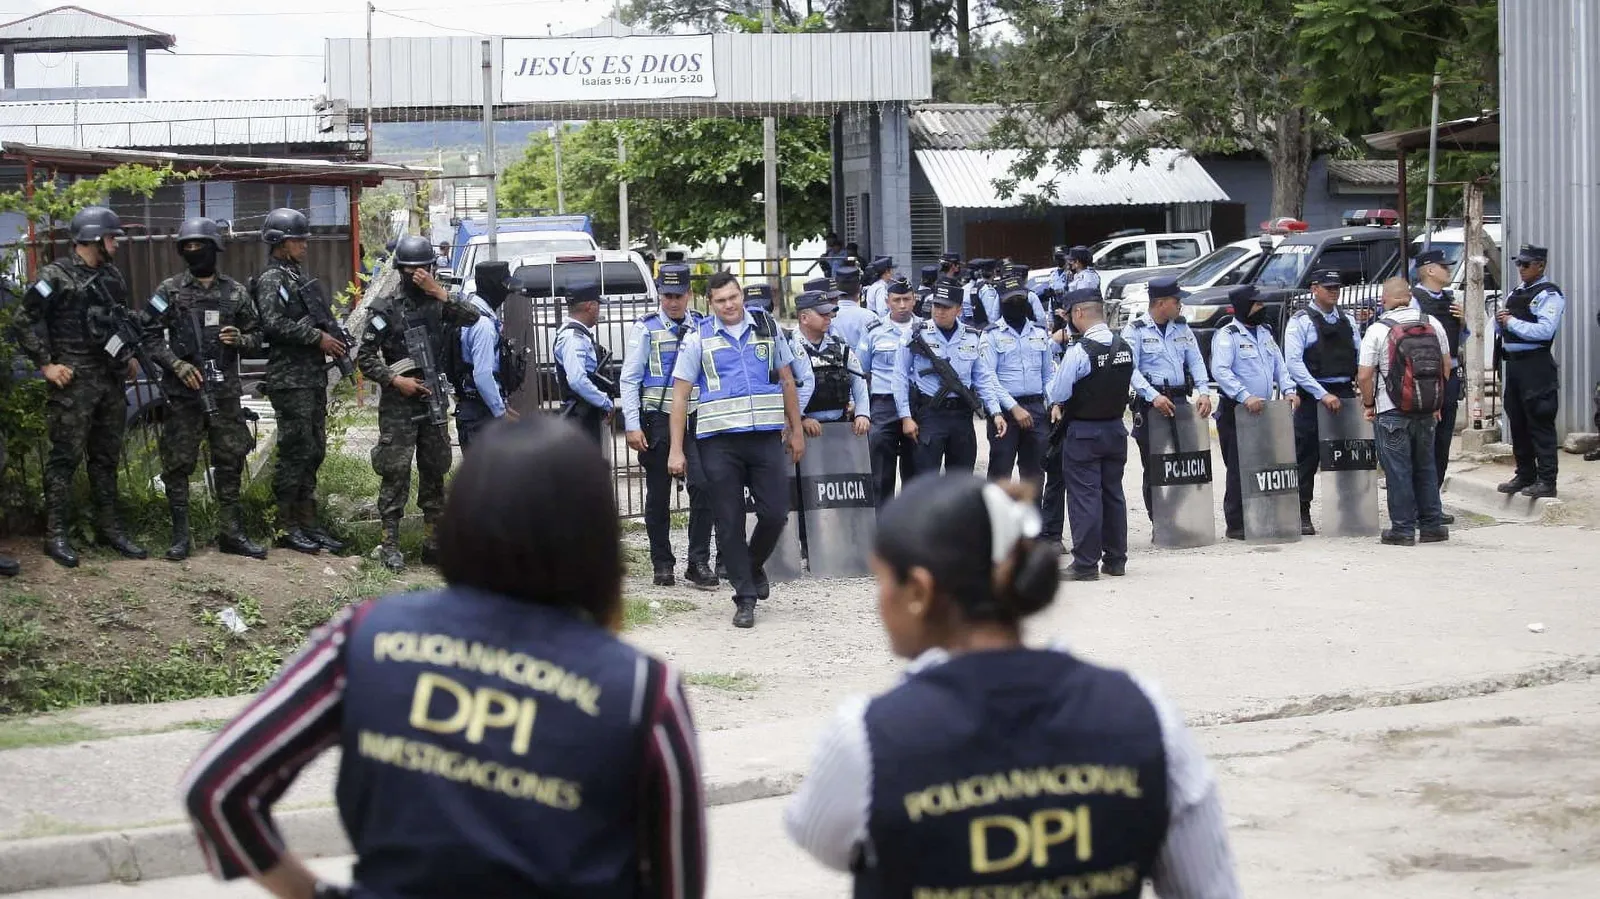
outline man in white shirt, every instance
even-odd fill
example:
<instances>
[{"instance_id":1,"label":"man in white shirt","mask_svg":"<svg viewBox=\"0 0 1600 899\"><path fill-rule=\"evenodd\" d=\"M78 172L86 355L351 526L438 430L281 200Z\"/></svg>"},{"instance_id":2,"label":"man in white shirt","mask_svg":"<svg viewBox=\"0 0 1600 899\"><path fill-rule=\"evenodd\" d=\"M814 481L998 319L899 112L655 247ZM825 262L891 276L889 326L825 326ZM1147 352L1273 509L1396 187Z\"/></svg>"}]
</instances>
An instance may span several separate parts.
<instances>
[{"instance_id":1,"label":"man in white shirt","mask_svg":"<svg viewBox=\"0 0 1600 899\"><path fill-rule=\"evenodd\" d=\"M1376 450L1385 473L1391 528L1382 532L1381 543L1412 547L1419 539L1424 543L1447 541L1449 532L1443 522L1439 485L1435 474L1434 433L1443 405L1450 355L1448 336L1439 321L1411 304L1410 288L1402 278L1385 281L1383 296L1385 315L1370 326L1360 345L1357 380L1367 420L1376 422Z\"/></svg>"}]
</instances>

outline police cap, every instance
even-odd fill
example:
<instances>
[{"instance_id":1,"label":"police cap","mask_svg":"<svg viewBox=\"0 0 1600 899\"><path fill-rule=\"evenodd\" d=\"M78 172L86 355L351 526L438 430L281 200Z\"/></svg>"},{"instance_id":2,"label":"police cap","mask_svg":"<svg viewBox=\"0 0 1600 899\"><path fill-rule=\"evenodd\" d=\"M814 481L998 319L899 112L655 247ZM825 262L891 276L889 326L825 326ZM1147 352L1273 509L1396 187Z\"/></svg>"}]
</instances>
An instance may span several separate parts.
<instances>
[{"instance_id":1,"label":"police cap","mask_svg":"<svg viewBox=\"0 0 1600 899\"><path fill-rule=\"evenodd\" d=\"M1414 261L1418 269L1425 265L1434 264L1444 265L1447 261L1443 251L1435 249L1428 249L1417 254Z\"/></svg>"},{"instance_id":2,"label":"police cap","mask_svg":"<svg viewBox=\"0 0 1600 899\"><path fill-rule=\"evenodd\" d=\"M999 291L1002 298L1011 298L1027 295L1028 289L1025 280L1014 273L1009 273L1000 281Z\"/></svg>"},{"instance_id":3,"label":"police cap","mask_svg":"<svg viewBox=\"0 0 1600 899\"><path fill-rule=\"evenodd\" d=\"M1068 291L1063 297L1061 303L1062 308L1070 310L1074 306L1084 303L1099 303L1103 301L1098 291L1093 288L1078 288Z\"/></svg>"},{"instance_id":4,"label":"police cap","mask_svg":"<svg viewBox=\"0 0 1600 899\"><path fill-rule=\"evenodd\" d=\"M567 299L567 304L569 308L575 307L589 301L600 301L601 297L600 288L598 284L591 282L584 282L571 285L566 289Z\"/></svg>"},{"instance_id":5,"label":"police cap","mask_svg":"<svg viewBox=\"0 0 1600 899\"><path fill-rule=\"evenodd\" d=\"M804 291L796 297L795 306L797 312L809 310L825 315L831 314L837 311L838 306L829 299L823 291Z\"/></svg>"},{"instance_id":6,"label":"police cap","mask_svg":"<svg viewBox=\"0 0 1600 899\"><path fill-rule=\"evenodd\" d=\"M909 284L904 281L898 280L890 283L887 289L887 294L892 296L913 295L913 290Z\"/></svg>"},{"instance_id":7,"label":"police cap","mask_svg":"<svg viewBox=\"0 0 1600 899\"><path fill-rule=\"evenodd\" d=\"M997 260L985 257L970 259L969 266L973 271L986 272L991 269L997 264Z\"/></svg>"},{"instance_id":8,"label":"police cap","mask_svg":"<svg viewBox=\"0 0 1600 899\"><path fill-rule=\"evenodd\" d=\"M883 273L893 270L895 266L893 258L889 256L880 256L873 259L870 267L875 274L881 277Z\"/></svg>"},{"instance_id":9,"label":"police cap","mask_svg":"<svg viewBox=\"0 0 1600 899\"><path fill-rule=\"evenodd\" d=\"M690 292L690 281L691 271L688 265L681 264L664 264L658 269L657 287L658 293L668 295L682 295Z\"/></svg>"},{"instance_id":10,"label":"police cap","mask_svg":"<svg viewBox=\"0 0 1600 899\"><path fill-rule=\"evenodd\" d=\"M929 300L933 305L945 307L961 306L963 302L963 291L962 286L958 281L948 278L941 278L936 284L933 292Z\"/></svg>"},{"instance_id":11,"label":"police cap","mask_svg":"<svg viewBox=\"0 0 1600 899\"><path fill-rule=\"evenodd\" d=\"M1328 288L1336 289L1342 286L1343 280L1339 271L1332 269L1320 269L1311 274L1311 284Z\"/></svg>"},{"instance_id":12,"label":"police cap","mask_svg":"<svg viewBox=\"0 0 1600 899\"><path fill-rule=\"evenodd\" d=\"M1541 247L1528 244L1523 244L1514 260L1519 263L1547 262L1548 252L1547 247Z\"/></svg>"},{"instance_id":13,"label":"police cap","mask_svg":"<svg viewBox=\"0 0 1600 899\"><path fill-rule=\"evenodd\" d=\"M961 258L960 253L950 252L945 252L940 255L940 262L947 265L956 264L960 264Z\"/></svg>"},{"instance_id":14,"label":"police cap","mask_svg":"<svg viewBox=\"0 0 1600 899\"><path fill-rule=\"evenodd\" d=\"M1189 294L1178 285L1176 277L1164 276L1148 281L1148 295L1151 300L1169 297L1186 298Z\"/></svg>"},{"instance_id":15,"label":"police cap","mask_svg":"<svg viewBox=\"0 0 1600 899\"><path fill-rule=\"evenodd\" d=\"M931 285L937 279L940 269L938 265L927 265L920 268L920 275L923 282Z\"/></svg>"},{"instance_id":16,"label":"police cap","mask_svg":"<svg viewBox=\"0 0 1600 899\"><path fill-rule=\"evenodd\" d=\"M745 306L755 306L771 312L773 302L773 292L770 284L764 283L753 283L744 287Z\"/></svg>"},{"instance_id":17,"label":"police cap","mask_svg":"<svg viewBox=\"0 0 1600 899\"><path fill-rule=\"evenodd\" d=\"M851 266L846 266L835 269L834 276L835 286L840 290L846 293L852 293L861 286L861 270Z\"/></svg>"}]
</instances>

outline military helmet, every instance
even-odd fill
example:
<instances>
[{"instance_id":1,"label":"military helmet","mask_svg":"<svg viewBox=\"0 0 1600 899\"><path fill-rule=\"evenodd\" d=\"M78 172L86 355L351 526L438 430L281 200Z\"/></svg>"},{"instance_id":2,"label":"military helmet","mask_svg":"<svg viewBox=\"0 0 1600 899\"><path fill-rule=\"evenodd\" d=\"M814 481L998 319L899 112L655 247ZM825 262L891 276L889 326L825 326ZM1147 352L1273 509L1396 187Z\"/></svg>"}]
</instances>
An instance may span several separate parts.
<instances>
[{"instance_id":1,"label":"military helmet","mask_svg":"<svg viewBox=\"0 0 1600 899\"><path fill-rule=\"evenodd\" d=\"M185 220L181 225L178 232L176 242L179 246L188 241L195 240L210 241L220 252L223 248L220 226L214 220L204 217L193 217Z\"/></svg>"},{"instance_id":2,"label":"military helmet","mask_svg":"<svg viewBox=\"0 0 1600 899\"><path fill-rule=\"evenodd\" d=\"M125 235L119 216L111 209L101 206L91 206L80 210L72 219L69 227L72 240L76 243L95 243L107 236L120 237Z\"/></svg>"},{"instance_id":3,"label":"military helmet","mask_svg":"<svg viewBox=\"0 0 1600 899\"><path fill-rule=\"evenodd\" d=\"M261 231L262 241L270 245L277 245L288 239L302 239L310 237L310 228L308 218L298 210L290 208L277 208L268 213L262 224Z\"/></svg>"},{"instance_id":4,"label":"military helmet","mask_svg":"<svg viewBox=\"0 0 1600 899\"><path fill-rule=\"evenodd\" d=\"M435 264L438 258L434 248L425 237L417 235L408 235L399 239L394 250L393 262L397 266L427 266Z\"/></svg>"}]
</instances>

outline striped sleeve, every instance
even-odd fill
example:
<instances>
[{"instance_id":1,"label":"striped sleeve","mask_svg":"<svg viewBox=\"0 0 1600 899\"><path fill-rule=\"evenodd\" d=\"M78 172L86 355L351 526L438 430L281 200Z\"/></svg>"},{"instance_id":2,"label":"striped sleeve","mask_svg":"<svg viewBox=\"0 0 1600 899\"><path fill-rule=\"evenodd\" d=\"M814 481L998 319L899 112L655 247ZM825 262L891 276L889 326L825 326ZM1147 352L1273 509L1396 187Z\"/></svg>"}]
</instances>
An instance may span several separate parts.
<instances>
[{"instance_id":1,"label":"striped sleeve","mask_svg":"<svg viewBox=\"0 0 1600 899\"><path fill-rule=\"evenodd\" d=\"M663 662L640 656L635 705L645 741L640 820L644 828L640 862L647 880L655 882L658 899L702 899L706 892L707 864L705 806L699 767L697 739L682 684L675 669Z\"/></svg>"},{"instance_id":2,"label":"striped sleeve","mask_svg":"<svg viewBox=\"0 0 1600 899\"><path fill-rule=\"evenodd\" d=\"M1152 880L1157 894L1164 899L1236 899L1241 895L1226 831L1226 823L1212 769L1178 712L1153 683L1132 674L1135 681L1157 711L1161 726L1168 774L1169 822L1166 838L1153 870Z\"/></svg>"},{"instance_id":3,"label":"striped sleeve","mask_svg":"<svg viewBox=\"0 0 1600 899\"><path fill-rule=\"evenodd\" d=\"M292 784L302 768L339 740L345 677L345 645L354 626L371 605L366 603L348 606L311 636L306 647L285 665L269 686L202 751L183 779L181 794L211 874L222 880L258 876L276 866L286 850L271 816L271 807Z\"/></svg>"}]
</instances>

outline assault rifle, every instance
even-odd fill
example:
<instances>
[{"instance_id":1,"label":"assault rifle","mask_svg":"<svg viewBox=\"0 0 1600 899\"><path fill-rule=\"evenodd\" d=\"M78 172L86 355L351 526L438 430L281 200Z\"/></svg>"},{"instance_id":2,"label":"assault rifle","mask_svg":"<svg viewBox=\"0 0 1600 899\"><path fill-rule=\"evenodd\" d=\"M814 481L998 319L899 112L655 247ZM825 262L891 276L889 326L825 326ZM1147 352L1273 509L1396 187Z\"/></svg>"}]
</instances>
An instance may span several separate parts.
<instances>
[{"instance_id":1,"label":"assault rifle","mask_svg":"<svg viewBox=\"0 0 1600 899\"><path fill-rule=\"evenodd\" d=\"M137 360L143 379L149 382L160 395L166 396L160 384L160 369L151 361L143 346L143 328L135 320L132 312L121 298L103 282L105 268L93 276L88 283L88 288L100 297L103 311L96 322L105 338L104 349L118 364L123 365L131 358Z\"/></svg>"},{"instance_id":2,"label":"assault rifle","mask_svg":"<svg viewBox=\"0 0 1600 899\"><path fill-rule=\"evenodd\" d=\"M216 387L223 383L223 374L216 361L206 356L204 337L198 310L191 308L189 312L189 323L192 329L195 353L200 362L202 381L199 392L203 412L208 416L215 415L218 410L216 395Z\"/></svg>"},{"instance_id":3,"label":"assault rifle","mask_svg":"<svg viewBox=\"0 0 1600 899\"><path fill-rule=\"evenodd\" d=\"M932 370L941 383L940 393L929 401L937 402L948 396L954 396L960 399L975 413L982 413L983 404L975 392L962 382L948 360L933 353L920 328L914 330L908 347L912 354L921 357L929 362ZM916 397L923 395L913 386L913 392Z\"/></svg>"},{"instance_id":4,"label":"assault rifle","mask_svg":"<svg viewBox=\"0 0 1600 899\"><path fill-rule=\"evenodd\" d=\"M356 347L355 339L332 314L331 303L322 290L319 280L314 278L299 285L298 289L304 307L308 310L308 314L300 319L301 324L312 326L336 338L347 349L344 355L332 358L333 364L337 366L343 379L354 376L355 368L352 358Z\"/></svg>"},{"instance_id":5,"label":"assault rifle","mask_svg":"<svg viewBox=\"0 0 1600 899\"><path fill-rule=\"evenodd\" d=\"M420 371L423 384L429 394L423 398L427 410L413 417L413 421L425 421L435 426L444 426L447 422L448 405L445 392L445 382L439 369L428 331L425 326L419 325L407 329L405 333L405 344L414 370Z\"/></svg>"}]
</instances>

